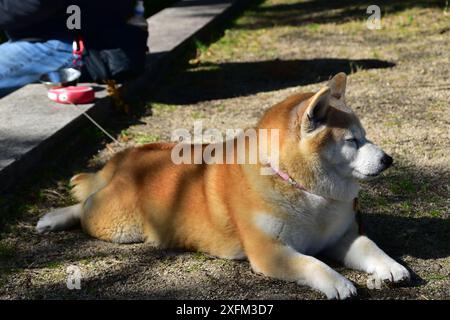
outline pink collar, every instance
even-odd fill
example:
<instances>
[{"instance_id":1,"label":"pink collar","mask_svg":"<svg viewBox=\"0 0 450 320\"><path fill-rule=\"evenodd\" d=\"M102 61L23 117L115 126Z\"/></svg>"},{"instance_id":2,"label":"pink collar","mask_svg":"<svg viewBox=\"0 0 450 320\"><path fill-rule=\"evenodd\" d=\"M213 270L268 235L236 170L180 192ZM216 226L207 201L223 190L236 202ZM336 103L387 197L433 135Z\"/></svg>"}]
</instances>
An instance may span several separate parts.
<instances>
[{"instance_id":1,"label":"pink collar","mask_svg":"<svg viewBox=\"0 0 450 320\"><path fill-rule=\"evenodd\" d=\"M271 163L270 165L271 169L280 177L291 185L300 190L310 193L304 186L300 184L292 178L289 175L289 174L280 170L275 168Z\"/></svg>"}]
</instances>

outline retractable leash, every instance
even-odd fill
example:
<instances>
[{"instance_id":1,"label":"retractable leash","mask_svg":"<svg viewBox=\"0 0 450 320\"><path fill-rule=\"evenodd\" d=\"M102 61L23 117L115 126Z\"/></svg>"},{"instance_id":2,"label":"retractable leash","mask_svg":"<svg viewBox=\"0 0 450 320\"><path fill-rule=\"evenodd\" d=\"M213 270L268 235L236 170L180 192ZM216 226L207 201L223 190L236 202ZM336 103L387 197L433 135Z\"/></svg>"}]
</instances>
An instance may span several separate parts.
<instances>
[{"instance_id":1,"label":"retractable leash","mask_svg":"<svg viewBox=\"0 0 450 320\"><path fill-rule=\"evenodd\" d=\"M71 86L65 87L55 88L49 89L47 94L49 99L55 102L63 104L85 104L92 103L95 99L95 95L94 91L91 87L85 86Z\"/></svg>"},{"instance_id":2,"label":"retractable leash","mask_svg":"<svg viewBox=\"0 0 450 320\"><path fill-rule=\"evenodd\" d=\"M90 116L83 109L78 106L78 104L85 104L92 103L95 99L95 93L92 87L86 86L69 86L67 87L60 87L49 89L47 94L49 99L58 103L70 105L81 111L84 116L113 141L120 145L122 144L110 134ZM81 69L82 63L82 55L84 51L84 43L82 38L78 37L73 43L73 67L77 69Z\"/></svg>"},{"instance_id":3,"label":"retractable leash","mask_svg":"<svg viewBox=\"0 0 450 320\"><path fill-rule=\"evenodd\" d=\"M110 134L100 125L82 109L80 107L73 103L69 103L73 106L82 112L83 115L89 120L97 127L107 136L113 141L120 145L122 144Z\"/></svg>"},{"instance_id":4,"label":"retractable leash","mask_svg":"<svg viewBox=\"0 0 450 320\"><path fill-rule=\"evenodd\" d=\"M85 104L93 102L95 99L95 94L93 88L86 86L70 86L66 87L61 87L53 88L48 91L48 98L53 101L64 104ZM82 66L82 55L84 51L84 42L81 37L77 37L77 39L73 41L72 47L73 61L73 68L80 70Z\"/></svg>"}]
</instances>

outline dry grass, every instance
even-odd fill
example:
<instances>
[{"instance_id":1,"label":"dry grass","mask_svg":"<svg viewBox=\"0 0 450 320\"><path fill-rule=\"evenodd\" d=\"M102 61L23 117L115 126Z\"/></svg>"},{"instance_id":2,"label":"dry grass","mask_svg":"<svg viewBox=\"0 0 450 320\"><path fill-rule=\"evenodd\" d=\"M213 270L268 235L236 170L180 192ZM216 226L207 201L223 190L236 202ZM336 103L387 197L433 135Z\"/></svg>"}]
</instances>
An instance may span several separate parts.
<instances>
[{"instance_id":1,"label":"dry grass","mask_svg":"<svg viewBox=\"0 0 450 320\"><path fill-rule=\"evenodd\" d=\"M249 11L235 22L222 38L208 46L198 43L198 55L189 66L174 71L148 103L154 113L118 135L127 146L157 140L169 140L172 130L181 127L192 129L194 120L203 119L203 126L221 129L252 126L264 110L294 92L317 90L331 74L342 70L350 73L347 100L361 118L370 137L395 157L395 166L380 179L365 185L361 195L367 231L387 252L406 263L415 275L410 285L371 292L364 289L366 276L360 273L339 269L358 285L360 298L450 299L450 295L449 150L450 55L447 44L450 40L449 15L445 15L443 1L379 1L383 12L381 31L369 31L364 26L366 4L350 1L339 7L320 1L267 0ZM37 218L52 206L66 205L72 201L68 195L67 182L71 174L86 167L95 168L111 155L105 148L92 157L74 162L59 178L51 177L17 197L7 198L0 206L9 211L14 205L17 219L4 230L0 244L1 277L0 298L284 298L291 299L322 298L320 294L293 284L270 280L252 273L247 263L213 259L199 254L155 250L143 244L122 246L100 242L75 231L39 236L32 231ZM83 273L82 290L70 291L65 288L65 268L72 264L80 266ZM110 145L117 150L122 146Z\"/></svg>"}]
</instances>

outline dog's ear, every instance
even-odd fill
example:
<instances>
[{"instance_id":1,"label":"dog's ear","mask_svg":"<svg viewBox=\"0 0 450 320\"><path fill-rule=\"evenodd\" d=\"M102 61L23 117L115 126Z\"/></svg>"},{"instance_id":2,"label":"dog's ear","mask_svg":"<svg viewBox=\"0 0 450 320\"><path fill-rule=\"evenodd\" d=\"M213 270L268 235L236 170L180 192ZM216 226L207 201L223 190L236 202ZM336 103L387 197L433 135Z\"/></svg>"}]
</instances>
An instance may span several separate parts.
<instances>
[{"instance_id":1,"label":"dog's ear","mask_svg":"<svg viewBox=\"0 0 450 320\"><path fill-rule=\"evenodd\" d=\"M345 73L342 72L337 74L328 82L327 86L330 88L331 92L331 98L343 101L345 101L345 91L346 89L347 77Z\"/></svg>"},{"instance_id":2,"label":"dog's ear","mask_svg":"<svg viewBox=\"0 0 450 320\"><path fill-rule=\"evenodd\" d=\"M315 94L309 101L305 111L302 117L302 132L308 133L313 131L323 124L325 121L327 113L329 109L329 104L331 91L329 87L324 87Z\"/></svg>"}]
</instances>

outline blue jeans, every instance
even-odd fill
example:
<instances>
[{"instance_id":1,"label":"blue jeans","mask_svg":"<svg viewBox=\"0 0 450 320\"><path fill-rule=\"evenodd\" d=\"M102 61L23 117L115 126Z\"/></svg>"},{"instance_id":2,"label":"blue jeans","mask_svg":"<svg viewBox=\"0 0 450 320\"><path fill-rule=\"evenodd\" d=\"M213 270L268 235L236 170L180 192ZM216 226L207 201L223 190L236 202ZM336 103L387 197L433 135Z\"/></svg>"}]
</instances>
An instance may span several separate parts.
<instances>
[{"instance_id":1,"label":"blue jeans","mask_svg":"<svg viewBox=\"0 0 450 320\"><path fill-rule=\"evenodd\" d=\"M0 45L0 97L10 93L27 84L38 81L41 75L65 67L71 66L73 58L72 55L72 44L70 43L57 40L50 40L45 42L10 41Z\"/></svg>"}]
</instances>

